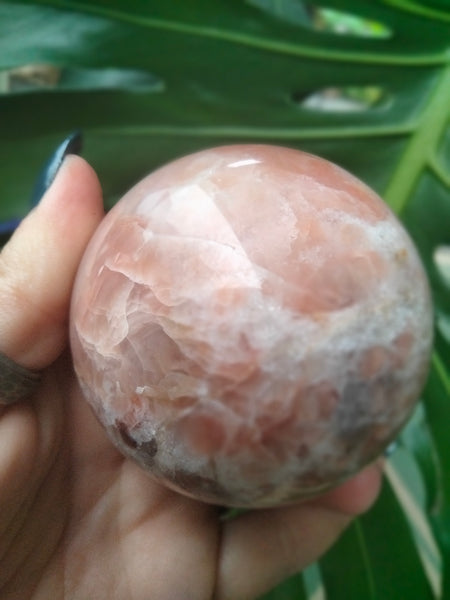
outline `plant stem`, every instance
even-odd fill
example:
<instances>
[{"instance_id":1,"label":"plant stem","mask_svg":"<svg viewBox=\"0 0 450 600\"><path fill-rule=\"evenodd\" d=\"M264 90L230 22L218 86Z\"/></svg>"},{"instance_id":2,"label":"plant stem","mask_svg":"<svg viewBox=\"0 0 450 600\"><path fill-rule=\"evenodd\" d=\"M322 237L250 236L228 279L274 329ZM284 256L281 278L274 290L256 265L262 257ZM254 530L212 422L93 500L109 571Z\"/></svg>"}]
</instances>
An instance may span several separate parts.
<instances>
[{"instance_id":1,"label":"plant stem","mask_svg":"<svg viewBox=\"0 0 450 600\"><path fill-rule=\"evenodd\" d=\"M401 214L405 209L409 200L412 196L422 172L433 160L434 153L445 129L446 124L449 118L450 108L450 64L443 69L436 86L422 114L419 118L419 123L415 132L410 139L386 190L384 196L386 201L397 214Z\"/></svg>"}]
</instances>

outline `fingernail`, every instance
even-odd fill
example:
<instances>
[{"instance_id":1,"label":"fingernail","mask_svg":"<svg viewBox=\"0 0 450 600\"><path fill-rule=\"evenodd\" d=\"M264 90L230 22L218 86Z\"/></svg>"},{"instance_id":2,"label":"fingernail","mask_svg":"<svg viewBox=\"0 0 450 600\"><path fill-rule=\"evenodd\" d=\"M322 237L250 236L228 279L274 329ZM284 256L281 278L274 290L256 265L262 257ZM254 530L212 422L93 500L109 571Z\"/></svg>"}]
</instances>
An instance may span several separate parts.
<instances>
[{"instance_id":1,"label":"fingernail","mask_svg":"<svg viewBox=\"0 0 450 600\"><path fill-rule=\"evenodd\" d=\"M69 154L80 154L82 147L82 136L81 132L77 131L68 136L57 148L45 164L37 179L31 196L30 205L31 208L35 207L41 199L54 180L65 157ZM5 221L0 221L0 248L8 239L21 222L21 218L13 218Z\"/></svg>"},{"instance_id":2,"label":"fingernail","mask_svg":"<svg viewBox=\"0 0 450 600\"><path fill-rule=\"evenodd\" d=\"M70 154L80 154L82 147L82 136L81 132L77 131L67 137L57 148L48 160L37 178L32 195L31 204L33 207L37 205L54 180L66 156Z\"/></svg>"},{"instance_id":3,"label":"fingernail","mask_svg":"<svg viewBox=\"0 0 450 600\"><path fill-rule=\"evenodd\" d=\"M9 220L0 222L0 236L7 235L11 234L18 226L20 223L20 219L11 219Z\"/></svg>"}]
</instances>

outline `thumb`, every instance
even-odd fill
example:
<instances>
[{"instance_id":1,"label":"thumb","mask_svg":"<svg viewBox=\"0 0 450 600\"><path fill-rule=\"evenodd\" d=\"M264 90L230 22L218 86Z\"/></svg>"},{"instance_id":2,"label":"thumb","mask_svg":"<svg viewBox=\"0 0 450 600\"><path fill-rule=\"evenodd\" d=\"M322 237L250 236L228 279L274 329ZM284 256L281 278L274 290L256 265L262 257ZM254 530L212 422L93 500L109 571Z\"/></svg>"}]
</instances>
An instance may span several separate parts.
<instances>
[{"instance_id":1,"label":"thumb","mask_svg":"<svg viewBox=\"0 0 450 600\"><path fill-rule=\"evenodd\" d=\"M92 168L80 157L70 154L64 160L52 184L37 207L25 218L0 254L0 351L27 368L39 370L47 366L55 360L67 343L67 323L72 286L76 271L86 245L103 216L102 196L99 182Z\"/></svg>"}]
</instances>

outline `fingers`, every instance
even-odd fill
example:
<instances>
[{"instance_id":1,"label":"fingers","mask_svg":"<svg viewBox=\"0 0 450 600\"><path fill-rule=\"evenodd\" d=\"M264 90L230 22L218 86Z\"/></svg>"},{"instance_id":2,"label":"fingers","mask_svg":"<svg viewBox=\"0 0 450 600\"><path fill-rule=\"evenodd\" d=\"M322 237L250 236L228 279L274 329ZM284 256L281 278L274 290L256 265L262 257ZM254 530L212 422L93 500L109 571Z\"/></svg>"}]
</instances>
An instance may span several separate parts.
<instances>
[{"instance_id":1,"label":"fingers","mask_svg":"<svg viewBox=\"0 0 450 600\"><path fill-rule=\"evenodd\" d=\"M21 224L0 255L0 351L29 369L41 369L53 362L60 353L67 340L67 321L72 285L79 262L89 239L103 216L102 197L99 182L92 168L80 157L71 155L66 157L53 183L38 205Z\"/></svg>"},{"instance_id":2,"label":"fingers","mask_svg":"<svg viewBox=\"0 0 450 600\"><path fill-rule=\"evenodd\" d=\"M350 522L352 517L368 509L375 499L380 489L381 473L379 467L375 465L366 469L353 479L323 498L303 504L284 508L249 512L225 524L224 529L215 600L249 600L262 594L290 575L301 570L314 561L332 545Z\"/></svg>"},{"instance_id":3,"label":"fingers","mask_svg":"<svg viewBox=\"0 0 450 600\"><path fill-rule=\"evenodd\" d=\"M310 564L334 542L350 521L350 517L327 508L311 505L249 513L229 523L224 533L220 568L215 600L247 600L255 598L274 587L279 582Z\"/></svg>"},{"instance_id":4,"label":"fingers","mask_svg":"<svg viewBox=\"0 0 450 600\"><path fill-rule=\"evenodd\" d=\"M384 460L379 458L376 462L362 470L359 474L333 490L315 500L314 503L323 507L338 511L351 516L357 516L367 511L371 506L380 492Z\"/></svg>"}]
</instances>

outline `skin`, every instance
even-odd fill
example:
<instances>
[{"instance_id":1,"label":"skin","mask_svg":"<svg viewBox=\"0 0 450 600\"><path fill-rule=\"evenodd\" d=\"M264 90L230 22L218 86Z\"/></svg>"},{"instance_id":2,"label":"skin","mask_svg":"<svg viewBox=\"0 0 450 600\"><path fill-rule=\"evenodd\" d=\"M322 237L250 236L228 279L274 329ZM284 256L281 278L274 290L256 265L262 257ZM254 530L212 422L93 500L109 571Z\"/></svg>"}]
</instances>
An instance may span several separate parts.
<instances>
[{"instance_id":1,"label":"skin","mask_svg":"<svg viewBox=\"0 0 450 600\"><path fill-rule=\"evenodd\" d=\"M69 155L39 206L24 220L0 256L0 350L30 369L45 369L41 387L29 400L0 409L0 597L4 600L92 599L163 600L249 600L267 591L284 578L306 567L332 545L354 516L368 510L379 492L381 477L380 464L371 465L336 490L314 501L291 507L249 512L232 521L222 522L218 508L183 497L153 482L143 471L117 453L84 401L74 379L67 344L67 322L72 283L84 248L103 215L101 190L95 173L83 159Z\"/></svg>"}]
</instances>

